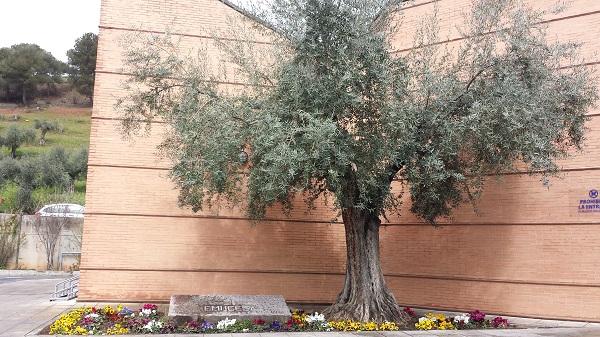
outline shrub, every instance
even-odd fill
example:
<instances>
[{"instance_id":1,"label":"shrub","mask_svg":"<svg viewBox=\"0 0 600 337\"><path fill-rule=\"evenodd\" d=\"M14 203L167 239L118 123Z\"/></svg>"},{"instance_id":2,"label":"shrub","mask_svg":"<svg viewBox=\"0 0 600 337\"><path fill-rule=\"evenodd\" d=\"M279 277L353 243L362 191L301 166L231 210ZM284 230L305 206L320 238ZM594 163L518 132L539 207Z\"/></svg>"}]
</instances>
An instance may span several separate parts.
<instances>
[{"instance_id":1,"label":"shrub","mask_svg":"<svg viewBox=\"0 0 600 337\"><path fill-rule=\"evenodd\" d=\"M4 192L8 191L10 186L15 185L16 192L12 193L13 197L7 202L11 208L27 213L32 213L35 209L36 204L51 202L71 202L84 203L73 193L79 179L85 179L87 172L87 163L88 153L87 149L81 149L77 151L69 152L60 147L50 149L48 153L35 157L29 157L20 159L6 158L0 160L0 183ZM45 192L41 194L37 193L41 190ZM80 186L80 190L85 188Z\"/></svg>"},{"instance_id":2,"label":"shrub","mask_svg":"<svg viewBox=\"0 0 600 337\"><path fill-rule=\"evenodd\" d=\"M33 129L26 129L20 128L15 125L11 125L6 131L0 138L0 145L4 146L10 149L11 157L16 159L17 155L17 149L24 144L32 142L35 138L35 133Z\"/></svg>"}]
</instances>

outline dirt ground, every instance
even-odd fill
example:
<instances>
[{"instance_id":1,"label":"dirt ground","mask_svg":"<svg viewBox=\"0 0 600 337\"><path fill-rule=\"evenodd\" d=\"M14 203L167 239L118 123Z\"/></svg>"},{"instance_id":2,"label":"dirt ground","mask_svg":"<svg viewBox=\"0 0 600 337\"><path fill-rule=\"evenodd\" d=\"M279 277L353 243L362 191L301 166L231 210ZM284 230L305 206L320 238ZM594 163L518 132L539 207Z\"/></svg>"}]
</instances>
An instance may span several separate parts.
<instances>
[{"instance_id":1,"label":"dirt ground","mask_svg":"<svg viewBox=\"0 0 600 337\"><path fill-rule=\"evenodd\" d=\"M20 115L34 112L47 111L51 111L57 115L74 116L87 116L91 115L92 107L66 106L47 106L49 107L40 108L39 110L35 107L24 107L4 108L0 107L0 115Z\"/></svg>"}]
</instances>

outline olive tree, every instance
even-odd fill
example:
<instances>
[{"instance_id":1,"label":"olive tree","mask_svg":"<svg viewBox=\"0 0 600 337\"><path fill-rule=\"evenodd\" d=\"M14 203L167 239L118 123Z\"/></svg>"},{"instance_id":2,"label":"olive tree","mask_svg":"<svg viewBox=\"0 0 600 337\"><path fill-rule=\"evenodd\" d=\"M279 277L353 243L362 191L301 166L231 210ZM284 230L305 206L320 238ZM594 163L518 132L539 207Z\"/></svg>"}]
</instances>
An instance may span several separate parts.
<instances>
[{"instance_id":1,"label":"olive tree","mask_svg":"<svg viewBox=\"0 0 600 337\"><path fill-rule=\"evenodd\" d=\"M223 199L244 204L251 218L261 219L269 206L277 203L290 210L294 196L303 195L309 206L329 195L342 215L346 235L347 261L344 286L334 304L325 311L329 319L349 319L381 321L403 321L403 315L383 278L379 254L379 230L383 216L402 207L400 196L392 186L395 180L403 179L411 201L410 211L433 225L463 202L475 201L483 187L486 175L520 169L547 177L557 170L556 159L582 147L587 110L597 101L593 75L587 67L566 67L580 63L577 44L548 41L545 25L537 24L546 13L526 8L520 1L475 0L462 31L464 39L451 46L441 46L436 16L427 17L416 35L411 53L393 53L391 38L405 39L394 0L274 0L252 12L258 23L256 29L273 43L267 45L245 42L255 31L236 29L237 38L214 38L221 53L249 85L230 88L221 83L231 82L231 68L217 71L208 46L201 46L196 54L181 51L176 40L167 34L131 40L124 54L126 72L132 75L123 85L128 95L118 103L125 135L147 130L158 117L170 130L159 148L174 161L170 176L180 189L179 203L197 211Z\"/></svg>"},{"instance_id":2,"label":"olive tree","mask_svg":"<svg viewBox=\"0 0 600 337\"><path fill-rule=\"evenodd\" d=\"M25 128L21 128L15 125L11 125L0 137L0 145L4 146L10 149L10 154L12 158L17 158L17 149L23 145L23 144L30 143L35 139L35 132L31 129Z\"/></svg>"},{"instance_id":3,"label":"olive tree","mask_svg":"<svg viewBox=\"0 0 600 337\"><path fill-rule=\"evenodd\" d=\"M73 193L75 181L86 177L87 171L88 150L84 148L70 152L60 147L55 147L46 153L39 156L33 156L20 159L6 158L0 159L0 188L9 184L14 184L18 187L14 202L14 209L27 214L34 213L40 201L34 197L34 190L41 188L50 189L57 193L52 199L58 202L65 202L64 197L59 194L63 192Z\"/></svg>"},{"instance_id":4,"label":"olive tree","mask_svg":"<svg viewBox=\"0 0 600 337\"><path fill-rule=\"evenodd\" d=\"M62 132L63 128L59 123L55 121L39 120L35 120L35 124L34 125L35 129L39 129L40 131L40 136L39 145L43 147L46 143L46 137L47 133L53 131Z\"/></svg>"}]
</instances>

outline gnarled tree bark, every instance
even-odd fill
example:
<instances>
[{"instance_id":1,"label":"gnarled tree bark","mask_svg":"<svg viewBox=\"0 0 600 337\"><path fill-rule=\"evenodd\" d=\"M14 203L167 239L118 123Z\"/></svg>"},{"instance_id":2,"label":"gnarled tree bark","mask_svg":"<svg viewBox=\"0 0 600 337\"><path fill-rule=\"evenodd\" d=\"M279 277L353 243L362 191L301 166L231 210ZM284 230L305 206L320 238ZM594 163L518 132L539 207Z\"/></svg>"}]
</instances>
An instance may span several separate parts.
<instances>
[{"instance_id":1,"label":"gnarled tree bark","mask_svg":"<svg viewBox=\"0 0 600 337\"><path fill-rule=\"evenodd\" d=\"M403 324L407 324L407 317L399 307L393 295L386 285L380 263L379 240L379 229L381 222L378 216L365 211L354 208L342 209L342 215L345 228L347 255L347 266L344 286L335 303L323 312L329 320L340 320L351 319L365 322L370 321L380 322L387 321Z\"/></svg>"}]
</instances>

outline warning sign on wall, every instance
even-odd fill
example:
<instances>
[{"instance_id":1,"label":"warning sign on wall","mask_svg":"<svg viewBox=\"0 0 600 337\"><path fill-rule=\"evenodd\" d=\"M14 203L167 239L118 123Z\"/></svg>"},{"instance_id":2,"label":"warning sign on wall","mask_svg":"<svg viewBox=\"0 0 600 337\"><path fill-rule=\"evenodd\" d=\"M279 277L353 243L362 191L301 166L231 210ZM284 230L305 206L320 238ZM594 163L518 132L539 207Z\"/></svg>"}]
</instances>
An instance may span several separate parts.
<instances>
[{"instance_id":1,"label":"warning sign on wall","mask_svg":"<svg viewBox=\"0 0 600 337\"><path fill-rule=\"evenodd\" d=\"M579 202L578 211L581 213L589 213L596 212L600 213L600 197L598 189L590 189L586 198L580 199Z\"/></svg>"}]
</instances>

